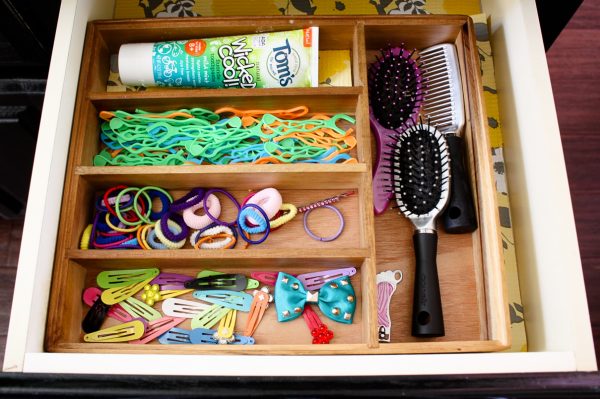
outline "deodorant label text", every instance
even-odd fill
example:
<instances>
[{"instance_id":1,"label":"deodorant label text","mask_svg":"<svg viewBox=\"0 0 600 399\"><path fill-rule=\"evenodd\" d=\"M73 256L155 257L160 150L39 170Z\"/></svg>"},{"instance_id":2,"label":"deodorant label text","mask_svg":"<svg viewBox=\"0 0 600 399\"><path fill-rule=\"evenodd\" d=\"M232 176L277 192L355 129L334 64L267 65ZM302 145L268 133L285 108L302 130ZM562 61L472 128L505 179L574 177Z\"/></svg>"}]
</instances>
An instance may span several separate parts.
<instances>
[{"instance_id":1,"label":"deodorant label text","mask_svg":"<svg viewBox=\"0 0 600 399\"><path fill-rule=\"evenodd\" d=\"M316 49L312 38L317 35L316 28L309 28L302 30L267 33L251 35L176 41L154 43L152 55L154 80L157 86L176 87L240 88L306 87L316 86L314 71L318 70Z\"/></svg>"}]
</instances>

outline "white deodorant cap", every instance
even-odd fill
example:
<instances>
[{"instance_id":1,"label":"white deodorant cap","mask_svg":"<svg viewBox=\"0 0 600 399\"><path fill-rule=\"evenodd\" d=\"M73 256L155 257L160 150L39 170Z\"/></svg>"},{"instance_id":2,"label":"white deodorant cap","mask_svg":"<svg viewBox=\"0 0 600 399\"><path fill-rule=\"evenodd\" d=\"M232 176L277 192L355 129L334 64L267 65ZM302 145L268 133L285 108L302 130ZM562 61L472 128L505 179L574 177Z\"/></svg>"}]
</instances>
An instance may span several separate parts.
<instances>
[{"instance_id":1,"label":"white deodorant cap","mask_svg":"<svg viewBox=\"0 0 600 399\"><path fill-rule=\"evenodd\" d=\"M153 50L153 43L136 43L121 45L118 56L118 67L120 78L123 84L137 86L153 86L157 85L154 79L152 54Z\"/></svg>"}]
</instances>

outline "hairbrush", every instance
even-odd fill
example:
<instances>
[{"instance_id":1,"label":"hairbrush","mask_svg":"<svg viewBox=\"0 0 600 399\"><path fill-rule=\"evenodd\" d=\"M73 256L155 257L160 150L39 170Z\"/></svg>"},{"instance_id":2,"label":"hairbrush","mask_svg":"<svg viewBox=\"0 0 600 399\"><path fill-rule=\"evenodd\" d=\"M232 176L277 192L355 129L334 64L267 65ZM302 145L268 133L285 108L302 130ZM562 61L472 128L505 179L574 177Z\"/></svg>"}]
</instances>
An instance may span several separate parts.
<instances>
[{"instance_id":1,"label":"hairbrush","mask_svg":"<svg viewBox=\"0 0 600 399\"><path fill-rule=\"evenodd\" d=\"M370 118L371 130L374 134L377 142L377 156L374 169L373 180L373 200L375 214L380 214L385 211L392 196L386 189L386 175L384 169L386 162L384 158L386 147L394 143L395 129L399 129L406 120L416 120L422 100L423 86L418 61L413 58L414 51L409 51L402 46L398 47L389 47L381 51L381 55L369 66L368 75L368 82L370 109Z\"/></svg>"},{"instance_id":2,"label":"hairbrush","mask_svg":"<svg viewBox=\"0 0 600 399\"><path fill-rule=\"evenodd\" d=\"M468 177L465 167L463 150L464 144L461 136L465 125L465 115L461 85L461 80L456 47L452 44L440 44L420 51L421 64L423 75L428 83L427 91L424 95L423 102L423 113L429 120L446 138L449 148L452 177L450 188L450 197L448 205L442 216L443 225L446 232L451 233L466 233L473 232L477 227L477 221L474 204Z\"/></svg>"},{"instance_id":3,"label":"hairbrush","mask_svg":"<svg viewBox=\"0 0 600 399\"><path fill-rule=\"evenodd\" d=\"M412 335L419 337L435 337L444 335L444 325L436 260L437 246L436 218L447 204L449 193L450 170L448 147L444 136L431 125L420 122L409 125L400 135L396 135L396 143L391 146L390 161L390 177L392 192L400 212L413 223L414 229L413 241L416 261L414 287L412 323Z\"/></svg>"}]
</instances>

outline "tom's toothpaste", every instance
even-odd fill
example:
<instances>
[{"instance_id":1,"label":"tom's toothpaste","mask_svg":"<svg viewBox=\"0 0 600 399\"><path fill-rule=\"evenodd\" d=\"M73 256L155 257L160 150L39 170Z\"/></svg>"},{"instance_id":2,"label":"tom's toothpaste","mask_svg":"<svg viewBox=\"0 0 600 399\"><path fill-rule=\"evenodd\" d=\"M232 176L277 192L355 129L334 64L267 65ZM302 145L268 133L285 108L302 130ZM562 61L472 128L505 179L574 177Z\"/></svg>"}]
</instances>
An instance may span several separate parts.
<instances>
[{"instance_id":1,"label":"tom's toothpaste","mask_svg":"<svg viewBox=\"0 0 600 399\"><path fill-rule=\"evenodd\" d=\"M271 88L294 87L318 87L318 27L312 27L300 30L214 38L185 40L164 42L125 44L120 47L118 58L120 79L126 85L185 87L228 88Z\"/></svg>"}]
</instances>

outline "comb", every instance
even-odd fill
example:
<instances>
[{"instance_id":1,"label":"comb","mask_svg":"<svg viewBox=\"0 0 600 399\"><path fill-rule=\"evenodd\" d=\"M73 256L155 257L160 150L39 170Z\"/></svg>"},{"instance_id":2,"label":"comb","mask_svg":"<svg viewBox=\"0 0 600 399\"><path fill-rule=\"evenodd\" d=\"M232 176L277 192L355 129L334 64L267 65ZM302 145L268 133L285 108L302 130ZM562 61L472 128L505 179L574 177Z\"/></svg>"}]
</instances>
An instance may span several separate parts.
<instances>
[{"instance_id":1,"label":"comb","mask_svg":"<svg viewBox=\"0 0 600 399\"><path fill-rule=\"evenodd\" d=\"M450 167L452 175L450 187L450 198L447 206L442 215L442 220L445 231L449 233L470 233L477 229L477 220L473 198L464 159L464 144L462 136L465 125L465 113L460 72L456 48L453 44L440 44L420 51L421 67L428 86L423 101L423 114L428 118L428 122L436 127L446 138L450 155Z\"/></svg>"}]
</instances>

